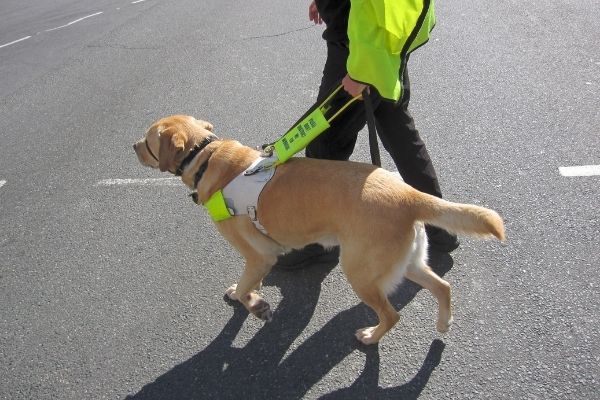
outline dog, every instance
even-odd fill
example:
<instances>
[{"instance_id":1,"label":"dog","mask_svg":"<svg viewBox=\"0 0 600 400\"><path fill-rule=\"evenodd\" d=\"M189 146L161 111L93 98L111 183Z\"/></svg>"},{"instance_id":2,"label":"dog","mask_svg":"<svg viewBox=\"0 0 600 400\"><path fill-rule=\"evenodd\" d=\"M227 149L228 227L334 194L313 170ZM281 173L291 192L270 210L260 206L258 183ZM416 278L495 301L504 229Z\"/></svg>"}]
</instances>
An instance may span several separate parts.
<instances>
[{"instance_id":1,"label":"dog","mask_svg":"<svg viewBox=\"0 0 600 400\"><path fill-rule=\"evenodd\" d=\"M398 175L368 164L295 157L276 167L275 173L259 194L257 214L264 231L259 230L249 216L235 216L215 223L217 229L244 257L245 265L238 283L228 288L225 294L232 300L240 301L250 313L263 320L270 320L272 316L270 306L258 293L263 279L276 263L278 256L311 243L319 243L328 248L339 245L341 268L358 297L376 313L379 323L375 326L357 329L355 337L366 345L377 343L400 319L387 297L405 277L427 289L436 297L438 304L437 331L447 332L452 322L450 285L433 272L427 264L427 239L424 227L425 223L459 234L505 239L503 220L495 211L474 205L454 203L421 192L404 183ZM223 188L261 156L261 152L233 140L218 139L213 133L213 125L190 116L174 115L156 121L147 131L144 137L134 144L134 149L142 165L180 175L184 184L197 192L198 201L203 204L216 192Z\"/></svg>"}]
</instances>

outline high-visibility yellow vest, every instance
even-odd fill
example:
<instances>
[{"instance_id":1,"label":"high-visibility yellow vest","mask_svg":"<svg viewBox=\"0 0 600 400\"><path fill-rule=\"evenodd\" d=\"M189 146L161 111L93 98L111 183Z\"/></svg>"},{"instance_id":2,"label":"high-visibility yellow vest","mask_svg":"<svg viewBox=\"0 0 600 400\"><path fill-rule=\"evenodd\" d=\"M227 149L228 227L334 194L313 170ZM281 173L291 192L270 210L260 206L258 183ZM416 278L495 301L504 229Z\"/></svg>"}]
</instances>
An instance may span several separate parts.
<instances>
[{"instance_id":1,"label":"high-visibility yellow vest","mask_svg":"<svg viewBox=\"0 0 600 400\"><path fill-rule=\"evenodd\" d=\"M400 81L405 60L408 54L428 41L430 32L435 24L434 0L351 0L350 12L348 26L349 47L350 53L347 63L348 73L353 80L373 85L384 98L396 101L402 96L402 85Z\"/></svg>"}]
</instances>

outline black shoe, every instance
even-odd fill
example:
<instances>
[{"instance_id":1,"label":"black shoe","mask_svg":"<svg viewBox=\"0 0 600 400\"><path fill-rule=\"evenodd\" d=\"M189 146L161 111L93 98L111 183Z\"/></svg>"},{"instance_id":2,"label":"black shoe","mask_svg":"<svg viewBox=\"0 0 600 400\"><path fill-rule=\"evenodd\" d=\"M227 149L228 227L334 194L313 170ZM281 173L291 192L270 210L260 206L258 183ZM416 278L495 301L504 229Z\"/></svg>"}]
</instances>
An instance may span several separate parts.
<instances>
[{"instance_id":1,"label":"black shoe","mask_svg":"<svg viewBox=\"0 0 600 400\"><path fill-rule=\"evenodd\" d=\"M442 229L435 227L427 225L426 228L427 237L428 237L429 248L436 251L441 252L449 253L459 247L460 243L456 235L450 233Z\"/></svg>"},{"instance_id":2,"label":"black shoe","mask_svg":"<svg viewBox=\"0 0 600 400\"><path fill-rule=\"evenodd\" d=\"M288 253L278 257L277 263L273 267L283 270L291 270L302 269L314 265L321 265L326 264L332 266L339 264L339 256L340 252L339 245L330 249L326 249L322 246L318 244L311 244L299 250L293 250Z\"/></svg>"}]
</instances>

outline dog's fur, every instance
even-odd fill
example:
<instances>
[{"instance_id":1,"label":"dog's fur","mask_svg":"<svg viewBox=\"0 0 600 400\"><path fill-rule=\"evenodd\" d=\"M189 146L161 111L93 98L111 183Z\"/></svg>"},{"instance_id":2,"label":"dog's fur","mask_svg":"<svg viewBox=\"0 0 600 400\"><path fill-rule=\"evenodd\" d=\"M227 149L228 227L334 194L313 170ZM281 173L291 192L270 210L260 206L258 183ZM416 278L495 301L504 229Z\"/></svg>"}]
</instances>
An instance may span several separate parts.
<instances>
[{"instance_id":1,"label":"dog's fur","mask_svg":"<svg viewBox=\"0 0 600 400\"><path fill-rule=\"evenodd\" d=\"M272 180L265 187L258 202L258 217L268 234L261 233L246 216L235 217L216 223L218 230L245 257L245 266L240 281L225 291L230 298L241 301L252 314L268 321L272 315L268 303L259 296L257 290L281 253L316 242L328 247L340 245L341 266L350 284L361 300L376 312L380 324L357 330L356 337L365 344L377 343L400 319L387 297L404 276L427 289L439 300L437 331L446 332L452 323L450 285L427 266L427 240L424 228L424 222L453 232L481 236L494 236L504 241L504 228L502 218L494 211L474 205L452 203L418 191L403 182L397 175L368 164L300 158L294 158L278 167ZM193 147L212 133L212 124L186 116L178 115L161 119L151 126L144 137L133 146L142 165L173 173ZM205 147L184 169L182 180L189 187L197 190L199 201L204 202L216 191L222 188L251 164L261 153L232 140L217 140ZM198 185L194 188L194 174L207 159L208 167Z\"/></svg>"}]
</instances>

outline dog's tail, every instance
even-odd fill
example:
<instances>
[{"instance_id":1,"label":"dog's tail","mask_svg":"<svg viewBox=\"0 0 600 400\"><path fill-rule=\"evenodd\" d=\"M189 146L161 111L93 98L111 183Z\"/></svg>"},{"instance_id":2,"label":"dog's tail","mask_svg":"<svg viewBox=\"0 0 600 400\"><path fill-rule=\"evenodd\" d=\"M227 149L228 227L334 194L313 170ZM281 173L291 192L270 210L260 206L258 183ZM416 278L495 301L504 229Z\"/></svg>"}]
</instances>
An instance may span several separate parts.
<instances>
[{"instance_id":1,"label":"dog's tail","mask_svg":"<svg viewBox=\"0 0 600 400\"><path fill-rule=\"evenodd\" d=\"M421 206L416 208L416 216L418 220L444 229L454 233L485 237L493 236L503 241L505 240L505 233L503 220L495 211L479 206L468 204L453 203L421 192L417 192Z\"/></svg>"}]
</instances>

